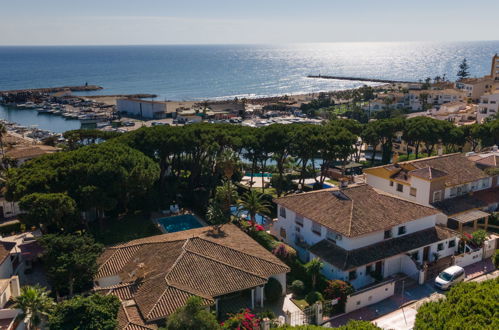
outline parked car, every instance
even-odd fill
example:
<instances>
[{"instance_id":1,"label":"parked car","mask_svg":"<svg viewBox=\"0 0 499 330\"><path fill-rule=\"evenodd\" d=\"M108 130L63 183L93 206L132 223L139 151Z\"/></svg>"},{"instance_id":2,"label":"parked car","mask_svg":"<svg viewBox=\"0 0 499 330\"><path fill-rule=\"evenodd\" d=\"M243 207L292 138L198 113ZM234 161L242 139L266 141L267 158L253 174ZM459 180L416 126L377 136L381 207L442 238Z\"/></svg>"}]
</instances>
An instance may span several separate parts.
<instances>
[{"instance_id":1,"label":"parked car","mask_svg":"<svg viewBox=\"0 0 499 330\"><path fill-rule=\"evenodd\" d=\"M455 265L447 268L439 274L435 280L435 286L442 290L448 290L452 286L460 282L464 281L465 277L465 272L463 268Z\"/></svg>"}]
</instances>

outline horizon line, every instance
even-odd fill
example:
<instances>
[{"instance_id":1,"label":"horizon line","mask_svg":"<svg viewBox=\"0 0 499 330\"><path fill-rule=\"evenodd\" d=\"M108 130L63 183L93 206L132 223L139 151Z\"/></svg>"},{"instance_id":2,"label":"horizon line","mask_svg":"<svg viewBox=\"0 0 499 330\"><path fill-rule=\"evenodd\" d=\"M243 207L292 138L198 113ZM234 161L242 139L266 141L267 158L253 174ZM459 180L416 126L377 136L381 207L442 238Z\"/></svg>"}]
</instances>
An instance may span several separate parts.
<instances>
[{"instance_id":1,"label":"horizon line","mask_svg":"<svg viewBox=\"0 0 499 330\"><path fill-rule=\"evenodd\" d=\"M467 42L471 43L476 42L499 42L499 39L496 40L484 39L482 40L429 40L383 41L327 41L305 42L270 42L252 43L254 42L246 43L171 43L148 43L140 44L142 43L119 44L4 44L6 45L0 44L0 47L108 47L131 46L248 46L263 45L267 46L278 45L293 45L316 44L327 44L362 43L368 44L373 43L446 43Z\"/></svg>"}]
</instances>

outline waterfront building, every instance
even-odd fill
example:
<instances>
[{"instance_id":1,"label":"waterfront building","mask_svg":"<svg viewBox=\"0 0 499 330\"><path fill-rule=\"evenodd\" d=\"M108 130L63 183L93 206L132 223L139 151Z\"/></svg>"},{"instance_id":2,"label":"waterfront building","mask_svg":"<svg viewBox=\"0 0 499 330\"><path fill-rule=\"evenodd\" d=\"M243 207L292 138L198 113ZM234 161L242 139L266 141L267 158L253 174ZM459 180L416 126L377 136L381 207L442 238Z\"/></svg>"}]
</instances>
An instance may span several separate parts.
<instances>
[{"instance_id":1,"label":"waterfront building","mask_svg":"<svg viewBox=\"0 0 499 330\"><path fill-rule=\"evenodd\" d=\"M499 91L492 94L485 94L480 97L480 101L478 105L477 116L477 122L482 123L488 118L497 116L499 113Z\"/></svg>"},{"instance_id":2,"label":"waterfront building","mask_svg":"<svg viewBox=\"0 0 499 330\"><path fill-rule=\"evenodd\" d=\"M172 113L176 111L168 106L168 102L154 101L149 101L140 99L126 98L122 98L117 100L117 110L119 113L126 114L139 118L152 119L162 119L167 117L171 117Z\"/></svg>"}]
</instances>

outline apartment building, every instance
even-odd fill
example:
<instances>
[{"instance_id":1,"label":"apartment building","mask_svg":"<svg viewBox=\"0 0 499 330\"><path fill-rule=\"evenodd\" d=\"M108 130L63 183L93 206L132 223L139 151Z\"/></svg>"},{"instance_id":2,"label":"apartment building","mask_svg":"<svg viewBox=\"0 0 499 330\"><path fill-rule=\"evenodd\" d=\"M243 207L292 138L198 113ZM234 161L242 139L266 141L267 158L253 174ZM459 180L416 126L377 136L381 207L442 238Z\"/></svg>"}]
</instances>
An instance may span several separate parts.
<instances>
[{"instance_id":1,"label":"apartment building","mask_svg":"<svg viewBox=\"0 0 499 330\"><path fill-rule=\"evenodd\" d=\"M499 92L492 94L486 94L481 96L477 111L477 123L483 123L487 118L491 117L495 117L499 112Z\"/></svg>"}]
</instances>

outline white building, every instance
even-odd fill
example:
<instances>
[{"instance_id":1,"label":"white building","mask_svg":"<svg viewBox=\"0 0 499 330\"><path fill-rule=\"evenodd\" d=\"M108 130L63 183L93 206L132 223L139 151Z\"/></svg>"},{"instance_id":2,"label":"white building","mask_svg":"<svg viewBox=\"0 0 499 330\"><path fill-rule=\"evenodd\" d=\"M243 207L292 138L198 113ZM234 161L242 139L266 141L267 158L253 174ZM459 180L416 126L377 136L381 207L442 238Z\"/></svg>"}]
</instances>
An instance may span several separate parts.
<instances>
[{"instance_id":1,"label":"white building","mask_svg":"<svg viewBox=\"0 0 499 330\"><path fill-rule=\"evenodd\" d=\"M476 101L485 93L490 91L493 86L493 80L489 77L484 77L480 78L467 78L456 82L456 88L461 90L465 92L467 97L474 101Z\"/></svg>"},{"instance_id":2,"label":"white building","mask_svg":"<svg viewBox=\"0 0 499 330\"><path fill-rule=\"evenodd\" d=\"M407 100L408 108L413 111L419 111L424 110L423 107L426 101L427 109L435 107L437 108L441 105L447 103L459 101L464 101L466 97L466 93L463 91L455 89L445 89L441 90L429 90L409 91L407 96Z\"/></svg>"},{"instance_id":3,"label":"white building","mask_svg":"<svg viewBox=\"0 0 499 330\"><path fill-rule=\"evenodd\" d=\"M480 97L480 101L478 105L477 116L477 123L483 123L487 118L491 117L495 117L499 112L499 92L492 94L486 94Z\"/></svg>"},{"instance_id":4,"label":"white building","mask_svg":"<svg viewBox=\"0 0 499 330\"><path fill-rule=\"evenodd\" d=\"M160 119L165 118L175 111L175 109L168 109L168 102L154 101L149 101L138 99L123 98L117 100L117 111L121 113L129 114L135 117L151 119Z\"/></svg>"},{"instance_id":5,"label":"white building","mask_svg":"<svg viewBox=\"0 0 499 330\"><path fill-rule=\"evenodd\" d=\"M418 280L426 275L424 265L433 262L439 258L448 258L455 253L457 242L456 233L437 224L444 224L447 218L436 209L416 204L378 191L367 185L359 185L341 189L334 188L281 197L275 200L279 208L277 221L273 225L271 233L296 249L302 259L320 258L324 265L321 272L328 278L348 281L357 289L399 273L403 273Z\"/></svg>"}]
</instances>

